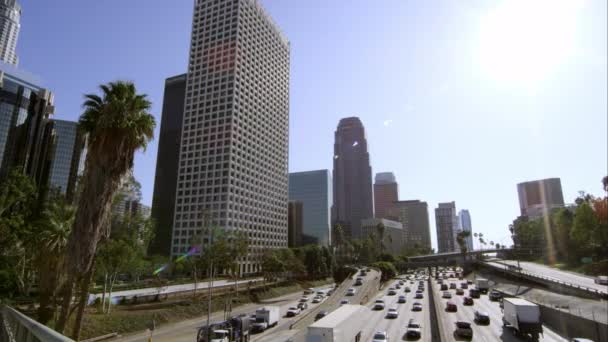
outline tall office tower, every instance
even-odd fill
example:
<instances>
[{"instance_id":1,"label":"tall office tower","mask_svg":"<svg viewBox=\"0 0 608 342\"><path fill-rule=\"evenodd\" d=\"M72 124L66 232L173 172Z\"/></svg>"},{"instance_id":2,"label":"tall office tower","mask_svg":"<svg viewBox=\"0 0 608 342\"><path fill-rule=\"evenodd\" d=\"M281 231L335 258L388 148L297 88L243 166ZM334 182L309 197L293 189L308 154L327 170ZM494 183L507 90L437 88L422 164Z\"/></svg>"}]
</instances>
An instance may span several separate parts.
<instances>
[{"instance_id":1,"label":"tall office tower","mask_svg":"<svg viewBox=\"0 0 608 342\"><path fill-rule=\"evenodd\" d=\"M374 190L374 199L375 217L380 218L391 219L388 215L388 210L392 207L393 203L398 201L398 185L392 172L384 172L382 173L377 173L375 177Z\"/></svg>"},{"instance_id":2,"label":"tall office tower","mask_svg":"<svg viewBox=\"0 0 608 342\"><path fill-rule=\"evenodd\" d=\"M466 243L468 251L472 251L474 248L473 244L473 240L472 223L470 214L468 210L464 209L459 211L458 217L459 223L459 230L466 231L470 232L469 236L466 239Z\"/></svg>"},{"instance_id":3,"label":"tall office tower","mask_svg":"<svg viewBox=\"0 0 608 342\"><path fill-rule=\"evenodd\" d=\"M405 201L398 201L393 203L391 208L387 211L387 215L402 223L405 236L405 245L409 248L424 248L431 249L431 244L430 229L428 207L427 203L419 200L407 200Z\"/></svg>"},{"instance_id":4,"label":"tall office tower","mask_svg":"<svg viewBox=\"0 0 608 342\"><path fill-rule=\"evenodd\" d=\"M544 179L525 182L517 184L518 195L520 205L521 215L529 217L531 219L537 219L548 215L552 209L564 207L564 201L560 178L550 178L548 179Z\"/></svg>"},{"instance_id":5,"label":"tall office tower","mask_svg":"<svg viewBox=\"0 0 608 342\"><path fill-rule=\"evenodd\" d=\"M48 175L49 151L51 145L52 131L47 127L54 110L52 93L46 89L42 88L38 79L34 76L9 64L0 61L0 180L5 177L12 170L16 168L20 169L34 180L36 184L44 184Z\"/></svg>"},{"instance_id":6,"label":"tall office tower","mask_svg":"<svg viewBox=\"0 0 608 342\"><path fill-rule=\"evenodd\" d=\"M333 174L333 196L332 225L341 225L345 235L355 239L361 237L361 220L373 217L372 174L364 128L359 118L355 117L340 119L335 135Z\"/></svg>"},{"instance_id":7,"label":"tall office tower","mask_svg":"<svg viewBox=\"0 0 608 342\"><path fill-rule=\"evenodd\" d=\"M456 242L456 235L458 231L458 224L456 212L455 202L450 202L448 203L439 203L437 208L435 209L435 213L437 233L438 251L439 253L454 252L458 251L458 246Z\"/></svg>"},{"instance_id":8,"label":"tall office tower","mask_svg":"<svg viewBox=\"0 0 608 342\"><path fill-rule=\"evenodd\" d=\"M289 174L289 201L300 201L303 205L303 213L302 244L318 244L328 246L331 244L331 186L331 177L328 170L319 170L315 171L298 172Z\"/></svg>"},{"instance_id":9,"label":"tall office tower","mask_svg":"<svg viewBox=\"0 0 608 342\"><path fill-rule=\"evenodd\" d=\"M16 65L18 64L18 58L16 54L16 48L20 27L21 7L16 0L0 0L0 61L11 64Z\"/></svg>"},{"instance_id":10,"label":"tall office tower","mask_svg":"<svg viewBox=\"0 0 608 342\"><path fill-rule=\"evenodd\" d=\"M302 202L298 201L294 201L290 200L288 203L288 247L292 248L304 246L303 239L303 233L304 215L303 210L304 206Z\"/></svg>"},{"instance_id":11,"label":"tall office tower","mask_svg":"<svg viewBox=\"0 0 608 342\"><path fill-rule=\"evenodd\" d=\"M172 241L172 255L186 252L189 247L189 236L201 234L204 246L208 238L205 227L211 225L227 230L235 230L249 235L249 254L239 262L242 274L260 271L259 261L263 252L269 249L287 247L289 90L290 44L258 2L254 0L195 0L179 165L175 213Z\"/></svg>"},{"instance_id":12,"label":"tall office tower","mask_svg":"<svg viewBox=\"0 0 608 342\"><path fill-rule=\"evenodd\" d=\"M78 177L81 176L84 170L86 155L86 134L83 134L78 128L78 123L76 122L61 120L51 120L48 126L52 131L52 148L47 187L56 189L63 194L71 201L73 198Z\"/></svg>"},{"instance_id":13,"label":"tall office tower","mask_svg":"<svg viewBox=\"0 0 608 342\"><path fill-rule=\"evenodd\" d=\"M151 254L170 256L171 252L171 241L175 204L179 164L179 158L184 110L187 74L183 74L165 79L165 84L157 159L151 215L155 222L156 229L154 238L150 245L149 250Z\"/></svg>"}]
</instances>

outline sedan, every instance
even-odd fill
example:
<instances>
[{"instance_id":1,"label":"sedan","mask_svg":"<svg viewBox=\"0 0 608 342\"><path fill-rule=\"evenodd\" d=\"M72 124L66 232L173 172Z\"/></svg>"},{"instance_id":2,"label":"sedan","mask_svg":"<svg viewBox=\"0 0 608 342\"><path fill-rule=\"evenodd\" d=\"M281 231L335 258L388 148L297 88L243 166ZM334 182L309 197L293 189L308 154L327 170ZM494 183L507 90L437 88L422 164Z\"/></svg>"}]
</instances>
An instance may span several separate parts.
<instances>
[{"instance_id":1,"label":"sedan","mask_svg":"<svg viewBox=\"0 0 608 342\"><path fill-rule=\"evenodd\" d=\"M349 288L346 294L346 296L354 296L356 292L357 291L353 288Z\"/></svg>"},{"instance_id":2,"label":"sedan","mask_svg":"<svg viewBox=\"0 0 608 342\"><path fill-rule=\"evenodd\" d=\"M383 310L385 307L385 302L383 300L379 299L380 300L376 300L373 307L373 310Z\"/></svg>"},{"instance_id":3,"label":"sedan","mask_svg":"<svg viewBox=\"0 0 608 342\"><path fill-rule=\"evenodd\" d=\"M296 307L290 307L287 312L286 315L288 317L293 317L299 314L300 313L300 309Z\"/></svg>"},{"instance_id":4,"label":"sedan","mask_svg":"<svg viewBox=\"0 0 608 342\"><path fill-rule=\"evenodd\" d=\"M479 324L486 324L484 325L490 324L490 318L488 313L479 311L476 310L474 314L474 321Z\"/></svg>"},{"instance_id":5,"label":"sedan","mask_svg":"<svg viewBox=\"0 0 608 342\"><path fill-rule=\"evenodd\" d=\"M405 287L404 292L408 293L412 291L411 290L410 287Z\"/></svg>"},{"instance_id":6,"label":"sedan","mask_svg":"<svg viewBox=\"0 0 608 342\"><path fill-rule=\"evenodd\" d=\"M385 318L392 319L398 318L398 312L396 308L390 308L387 313Z\"/></svg>"},{"instance_id":7,"label":"sedan","mask_svg":"<svg viewBox=\"0 0 608 342\"><path fill-rule=\"evenodd\" d=\"M446 304L446 311L449 312L458 312L457 307L455 303L451 301L448 301Z\"/></svg>"},{"instance_id":8,"label":"sedan","mask_svg":"<svg viewBox=\"0 0 608 342\"><path fill-rule=\"evenodd\" d=\"M455 335L463 338L472 339L473 335L473 331L469 322L462 321L458 321L457 323L456 321L456 329L454 333Z\"/></svg>"},{"instance_id":9,"label":"sedan","mask_svg":"<svg viewBox=\"0 0 608 342\"><path fill-rule=\"evenodd\" d=\"M420 302L416 302L413 304L412 311L422 311L422 304Z\"/></svg>"},{"instance_id":10,"label":"sedan","mask_svg":"<svg viewBox=\"0 0 608 342\"><path fill-rule=\"evenodd\" d=\"M492 301L498 301L502 298L502 294L499 292L495 290L492 290L489 294L489 299Z\"/></svg>"},{"instance_id":11,"label":"sedan","mask_svg":"<svg viewBox=\"0 0 608 342\"><path fill-rule=\"evenodd\" d=\"M406 303L406 296L402 295L400 297L399 295L398 302L399 303Z\"/></svg>"},{"instance_id":12,"label":"sedan","mask_svg":"<svg viewBox=\"0 0 608 342\"><path fill-rule=\"evenodd\" d=\"M468 296L466 297L464 297L463 302L464 305L469 306L474 304L474 302L472 298Z\"/></svg>"},{"instance_id":13,"label":"sedan","mask_svg":"<svg viewBox=\"0 0 608 342\"><path fill-rule=\"evenodd\" d=\"M314 297L312 301L312 303L317 304L315 303L320 303L323 299L322 297L316 296L318 297Z\"/></svg>"},{"instance_id":14,"label":"sedan","mask_svg":"<svg viewBox=\"0 0 608 342\"><path fill-rule=\"evenodd\" d=\"M340 305L350 304L349 303L349 301L347 299L343 299L340 301Z\"/></svg>"},{"instance_id":15,"label":"sedan","mask_svg":"<svg viewBox=\"0 0 608 342\"><path fill-rule=\"evenodd\" d=\"M373 335L372 342L384 342L389 341L387 333L384 331L380 331L382 332L377 332Z\"/></svg>"},{"instance_id":16,"label":"sedan","mask_svg":"<svg viewBox=\"0 0 608 342\"><path fill-rule=\"evenodd\" d=\"M452 296L450 292L446 291L444 291L442 297L443 298L449 299L453 297Z\"/></svg>"},{"instance_id":17,"label":"sedan","mask_svg":"<svg viewBox=\"0 0 608 342\"><path fill-rule=\"evenodd\" d=\"M464 295L464 290L462 289L457 289L456 291L456 295Z\"/></svg>"},{"instance_id":18,"label":"sedan","mask_svg":"<svg viewBox=\"0 0 608 342\"><path fill-rule=\"evenodd\" d=\"M421 338L421 328L420 324L417 323L412 320L410 320L407 327L406 333L406 337L409 338Z\"/></svg>"},{"instance_id":19,"label":"sedan","mask_svg":"<svg viewBox=\"0 0 608 342\"><path fill-rule=\"evenodd\" d=\"M397 291L394 289L389 289L387 295L392 296L397 294Z\"/></svg>"},{"instance_id":20,"label":"sedan","mask_svg":"<svg viewBox=\"0 0 608 342\"><path fill-rule=\"evenodd\" d=\"M304 310L308 308L308 304L304 302L300 303L298 303L297 307L301 310L303 311Z\"/></svg>"},{"instance_id":21,"label":"sedan","mask_svg":"<svg viewBox=\"0 0 608 342\"><path fill-rule=\"evenodd\" d=\"M423 299L424 297L422 293L416 293L415 295L415 299Z\"/></svg>"},{"instance_id":22,"label":"sedan","mask_svg":"<svg viewBox=\"0 0 608 342\"><path fill-rule=\"evenodd\" d=\"M455 283L450 283L449 288L452 289L456 289L457 287Z\"/></svg>"},{"instance_id":23,"label":"sedan","mask_svg":"<svg viewBox=\"0 0 608 342\"><path fill-rule=\"evenodd\" d=\"M328 312L326 311L319 311L321 312L317 313L314 319L314 321L317 321L328 315Z\"/></svg>"},{"instance_id":24,"label":"sedan","mask_svg":"<svg viewBox=\"0 0 608 342\"><path fill-rule=\"evenodd\" d=\"M468 289L468 284L466 282L462 282L464 283L461 283L461 289Z\"/></svg>"}]
</instances>

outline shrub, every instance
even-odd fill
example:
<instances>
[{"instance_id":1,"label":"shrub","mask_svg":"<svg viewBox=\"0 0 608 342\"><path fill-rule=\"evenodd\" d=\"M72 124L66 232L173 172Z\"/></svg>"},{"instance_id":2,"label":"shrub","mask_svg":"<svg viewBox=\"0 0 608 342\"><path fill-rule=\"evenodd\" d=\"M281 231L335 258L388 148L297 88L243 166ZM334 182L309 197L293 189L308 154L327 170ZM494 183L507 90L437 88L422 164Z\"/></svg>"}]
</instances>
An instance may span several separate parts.
<instances>
[{"instance_id":1,"label":"shrub","mask_svg":"<svg viewBox=\"0 0 608 342\"><path fill-rule=\"evenodd\" d=\"M386 281L396 276L397 275L397 271L393 263L387 262L377 262L373 264L370 266L377 268L381 271L381 281L385 282Z\"/></svg>"}]
</instances>

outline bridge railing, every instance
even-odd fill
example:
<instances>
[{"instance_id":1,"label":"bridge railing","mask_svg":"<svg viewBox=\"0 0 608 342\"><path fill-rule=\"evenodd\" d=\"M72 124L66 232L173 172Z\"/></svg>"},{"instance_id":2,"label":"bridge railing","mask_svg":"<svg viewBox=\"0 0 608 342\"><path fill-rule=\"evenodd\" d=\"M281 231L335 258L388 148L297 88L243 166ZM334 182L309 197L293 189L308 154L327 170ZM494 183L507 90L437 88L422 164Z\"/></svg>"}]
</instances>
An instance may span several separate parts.
<instances>
[{"instance_id":1,"label":"bridge railing","mask_svg":"<svg viewBox=\"0 0 608 342\"><path fill-rule=\"evenodd\" d=\"M68 338L49 328L44 325L39 323L14 309L8 306L2 306L0 309L0 341L15 342L74 342L72 339Z\"/></svg>"}]
</instances>

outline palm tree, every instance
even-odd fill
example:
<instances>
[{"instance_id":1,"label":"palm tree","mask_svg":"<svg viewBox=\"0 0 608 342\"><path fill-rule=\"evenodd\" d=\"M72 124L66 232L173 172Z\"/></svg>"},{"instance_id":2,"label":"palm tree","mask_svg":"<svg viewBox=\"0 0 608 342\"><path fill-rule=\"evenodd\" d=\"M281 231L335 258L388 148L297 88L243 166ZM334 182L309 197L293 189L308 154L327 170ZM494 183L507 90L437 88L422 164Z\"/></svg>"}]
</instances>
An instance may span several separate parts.
<instances>
[{"instance_id":1,"label":"palm tree","mask_svg":"<svg viewBox=\"0 0 608 342\"><path fill-rule=\"evenodd\" d=\"M88 136L87 156L85 170L82 180L82 189L75 220L68 244L68 261L67 270L69 286L65 288L61 314L56 327L62 333L69 316L73 292L76 288L80 293L77 317L74 325L73 336L77 341L80 333L81 322L95 263L95 257L98 243L109 235L107 220L111 209L112 198L119 187L121 180L133 166L134 154L138 149L144 149L153 137L155 125L154 117L148 113L151 103L145 94L138 94L133 83L119 81L100 86L103 95L87 94L83 105L84 111L79 120L79 126Z\"/></svg>"},{"instance_id":2,"label":"palm tree","mask_svg":"<svg viewBox=\"0 0 608 342\"><path fill-rule=\"evenodd\" d=\"M466 243L466 238L470 236L472 232L464 230L462 230L457 233L457 237L456 239L459 246L462 254L463 256L463 262L467 261L466 260L466 256L468 252L468 247Z\"/></svg>"}]
</instances>

